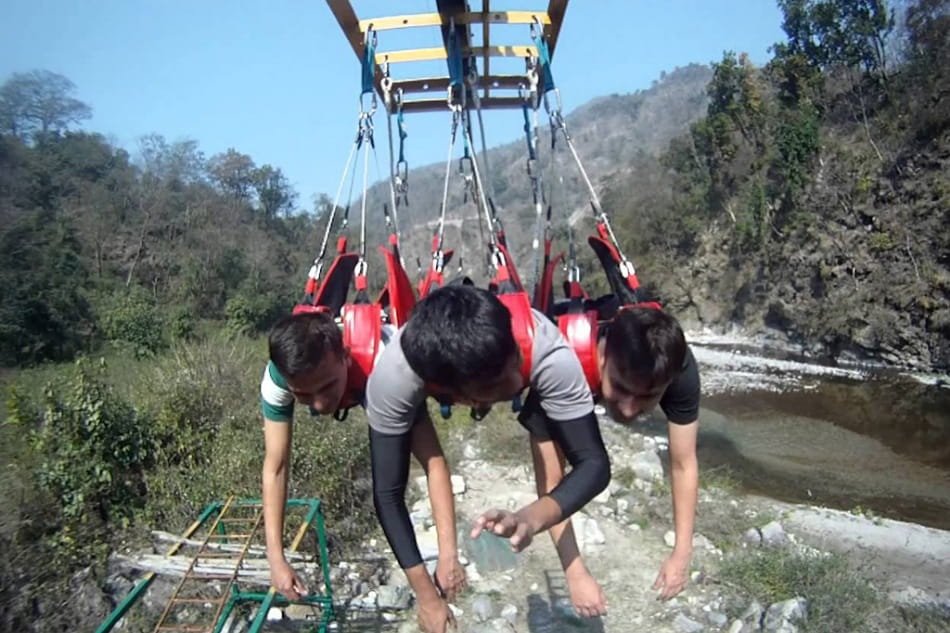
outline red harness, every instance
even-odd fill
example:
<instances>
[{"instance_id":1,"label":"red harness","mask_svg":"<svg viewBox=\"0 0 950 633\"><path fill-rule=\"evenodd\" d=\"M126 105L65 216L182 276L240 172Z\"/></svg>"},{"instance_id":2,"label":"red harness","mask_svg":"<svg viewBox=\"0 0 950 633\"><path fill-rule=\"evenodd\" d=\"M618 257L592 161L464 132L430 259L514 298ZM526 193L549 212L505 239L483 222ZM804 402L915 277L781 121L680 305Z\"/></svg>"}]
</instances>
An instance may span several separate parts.
<instances>
[{"instance_id":1,"label":"red harness","mask_svg":"<svg viewBox=\"0 0 950 633\"><path fill-rule=\"evenodd\" d=\"M367 280L365 274L353 275L360 258L357 254L346 252L346 237L338 239L337 253L322 282L311 277L307 280L305 301L294 307L293 314L320 312L341 317L342 325L343 346L349 353L351 361L348 369L346 390L335 417L344 419L349 408L361 403L371 371L382 345L381 332L384 306L389 308L389 320L398 327L406 322L415 304L415 296L410 282L401 264L396 236L391 234L388 248L380 247L387 267L387 283L377 302L371 302L367 295ZM357 293L354 302L346 303L351 278Z\"/></svg>"},{"instance_id":2,"label":"red harness","mask_svg":"<svg viewBox=\"0 0 950 633\"><path fill-rule=\"evenodd\" d=\"M601 378L599 366L598 347L600 329L597 310L585 310L583 301L589 296L577 280L564 281L564 292L570 303L567 313L558 316L557 321L559 329L578 358L589 387L594 394L599 393ZM606 225L602 222L597 222L597 235L590 236L588 241L604 268L615 295L624 303L621 309L640 307L661 310L659 302L641 300L641 285L632 267L626 268L619 252L610 239ZM545 265L542 278L535 290L535 307L550 315L554 270L564 254L550 259L550 240L545 241Z\"/></svg>"},{"instance_id":3,"label":"red harness","mask_svg":"<svg viewBox=\"0 0 950 633\"><path fill-rule=\"evenodd\" d=\"M600 374L598 352L598 338L599 328L596 310L584 310L582 301L572 301L572 305L567 314L559 315L557 321L559 329L580 362L586 381L593 394L599 392L600 382Z\"/></svg>"},{"instance_id":4,"label":"red harness","mask_svg":"<svg viewBox=\"0 0 950 633\"><path fill-rule=\"evenodd\" d=\"M356 303L344 305L342 312L344 348L348 350L351 360L348 371L346 392L339 408L347 409L360 403L377 355L381 347L381 322L382 318L381 307L378 303Z\"/></svg>"}]
</instances>

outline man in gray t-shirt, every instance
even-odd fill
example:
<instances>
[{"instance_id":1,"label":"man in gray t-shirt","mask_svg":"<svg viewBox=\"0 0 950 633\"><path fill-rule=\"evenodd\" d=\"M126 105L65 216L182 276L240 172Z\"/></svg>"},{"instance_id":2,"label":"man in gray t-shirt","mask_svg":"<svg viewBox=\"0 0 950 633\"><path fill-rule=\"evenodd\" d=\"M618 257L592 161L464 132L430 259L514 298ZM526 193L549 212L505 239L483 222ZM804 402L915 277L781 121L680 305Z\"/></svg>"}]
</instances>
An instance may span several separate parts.
<instances>
[{"instance_id":1,"label":"man in gray t-shirt","mask_svg":"<svg viewBox=\"0 0 950 633\"><path fill-rule=\"evenodd\" d=\"M380 523L417 596L424 631L442 631L449 616L447 608L425 571L405 504L411 432L418 413L428 395L443 403L465 405L478 409L516 398L527 388L545 414L548 438L532 437L532 450L537 471L541 450L559 451L573 468L560 482L549 482L538 476L539 499L518 511L491 510L478 517L472 536L484 528L509 539L514 550L526 548L536 533L552 528L565 529L563 522L605 488L610 478L609 461L593 411L593 401L579 362L554 324L538 312L530 312L532 335L530 349L520 350L512 331L512 315L492 293L469 286L451 286L435 291L418 304L408 324L400 330L380 357L369 381L365 398L370 431L374 500ZM602 594L598 602L588 615L598 615L602 610ZM451 526L437 526L437 530L455 530L453 515Z\"/></svg>"}]
</instances>

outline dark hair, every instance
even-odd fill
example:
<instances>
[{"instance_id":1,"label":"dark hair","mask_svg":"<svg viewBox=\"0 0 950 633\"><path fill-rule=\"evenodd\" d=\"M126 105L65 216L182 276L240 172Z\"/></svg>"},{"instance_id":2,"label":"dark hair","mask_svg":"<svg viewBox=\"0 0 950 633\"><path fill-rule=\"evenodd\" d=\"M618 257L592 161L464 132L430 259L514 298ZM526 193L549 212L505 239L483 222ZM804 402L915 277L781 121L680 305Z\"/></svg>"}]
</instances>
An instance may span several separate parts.
<instances>
[{"instance_id":1,"label":"dark hair","mask_svg":"<svg viewBox=\"0 0 950 633\"><path fill-rule=\"evenodd\" d=\"M452 285L435 290L416 306L401 336L402 350L411 368L425 382L448 386L489 383L499 377L518 350L511 329L511 317L507 308L492 294L486 290L467 285Z\"/></svg>"},{"instance_id":2,"label":"dark hair","mask_svg":"<svg viewBox=\"0 0 950 633\"><path fill-rule=\"evenodd\" d=\"M605 353L611 357L621 374L634 380L645 382L652 388L669 382L681 372L685 361L687 348L683 331L675 318L660 310L649 308L628 308L620 311L609 324L605 344Z\"/></svg>"},{"instance_id":3,"label":"dark hair","mask_svg":"<svg viewBox=\"0 0 950 633\"><path fill-rule=\"evenodd\" d=\"M340 329L328 313L305 313L285 317L276 323L270 332L268 342L270 359L285 378L293 378L313 370L319 365L328 353L333 353L343 358L343 341Z\"/></svg>"}]
</instances>

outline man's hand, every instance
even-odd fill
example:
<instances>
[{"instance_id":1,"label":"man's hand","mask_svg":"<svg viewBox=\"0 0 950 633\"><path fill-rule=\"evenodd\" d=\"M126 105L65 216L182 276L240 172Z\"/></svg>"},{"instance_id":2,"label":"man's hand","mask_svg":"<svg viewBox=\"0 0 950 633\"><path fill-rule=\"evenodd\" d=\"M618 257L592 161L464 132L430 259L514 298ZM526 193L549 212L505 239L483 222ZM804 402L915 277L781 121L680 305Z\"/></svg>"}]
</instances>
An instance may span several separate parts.
<instances>
[{"instance_id":1,"label":"man's hand","mask_svg":"<svg viewBox=\"0 0 950 633\"><path fill-rule=\"evenodd\" d=\"M285 559L281 559L270 563L270 577L272 585L283 595L289 600L294 601L299 600L309 594L306 586L300 579L292 568Z\"/></svg>"},{"instance_id":2,"label":"man's hand","mask_svg":"<svg viewBox=\"0 0 950 633\"><path fill-rule=\"evenodd\" d=\"M684 589L688 579L688 570L690 559L690 554L679 554L674 552L662 564L658 575L653 585L653 589L660 592L658 598L662 600L668 600L678 594Z\"/></svg>"},{"instance_id":3,"label":"man's hand","mask_svg":"<svg viewBox=\"0 0 950 633\"><path fill-rule=\"evenodd\" d=\"M420 601L418 604L417 615L419 627L423 633L446 633L450 625L455 628L455 622L454 617L445 600L438 598L425 601Z\"/></svg>"},{"instance_id":4,"label":"man's hand","mask_svg":"<svg viewBox=\"0 0 950 633\"><path fill-rule=\"evenodd\" d=\"M607 601L601 586L592 576L587 569L582 569L576 572L565 574L572 604L577 614L588 618L605 615L607 611Z\"/></svg>"},{"instance_id":5,"label":"man's hand","mask_svg":"<svg viewBox=\"0 0 950 633\"><path fill-rule=\"evenodd\" d=\"M484 530L505 538L508 538L513 551L520 552L531 544L535 531L525 518L518 513L500 509L493 509L482 514L476 520L470 536L474 540Z\"/></svg>"},{"instance_id":6,"label":"man's hand","mask_svg":"<svg viewBox=\"0 0 950 633\"><path fill-rule=\"evenodd\" d=\"M443 558L439 558L434 577L435 586L442 594L445 600L449 602L454 602L456 595L466 587L466 575L465 570L461 565L457 555L450 555Z\"/></svg>"}]
</instances>

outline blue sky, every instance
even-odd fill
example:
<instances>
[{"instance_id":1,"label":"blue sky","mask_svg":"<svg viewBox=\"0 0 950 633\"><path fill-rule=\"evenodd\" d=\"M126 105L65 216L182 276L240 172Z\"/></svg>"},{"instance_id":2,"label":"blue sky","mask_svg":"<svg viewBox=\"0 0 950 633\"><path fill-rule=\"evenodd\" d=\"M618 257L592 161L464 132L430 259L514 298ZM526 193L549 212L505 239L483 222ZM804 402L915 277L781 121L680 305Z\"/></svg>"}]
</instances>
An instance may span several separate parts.
<instances>
[{"instance_id":1,"label":"blue sky","mask_svg":"<svg viewBox=\"0 0 950 633\"><path fill-rule=\"evenodd\" d=\"M69 77L77 86L76 96L93 107L94 117L85 127L103 134L135 155L139 137L155 131L170 140L195 139L207 157L232 147L251 156L258 165L269 163L282 169L300 195L300 206L307 207L317 191L333 194L355 132L360 66L324 0L5 0L0 30L0 82L13 73L43 68ZM569 5L552 66L567 112L595 96L647 89L660 73L693 62L706 63L720 59L724 50L746 51L757 64L768 60L768 46L783 38L780 13L772 0L574 0ZM448 142L448 114L426 113L409 117L407 151L410 167L444 160ZM352 0L359 17L435 11L435 0ZM439 45L437 31L380 32L378 50ZM521 134L520 113L506 112L487 115L488 145L511 141ZM527 27L506 26L492 36L497 43L528 43ZM493 0L492 9L546 8L546 0ZM384 117L377 116L379 164L385 174L387 161ZM437 66L397 69L401 76L421 76L441 69Z\"/></svg>"}]
</instances>

